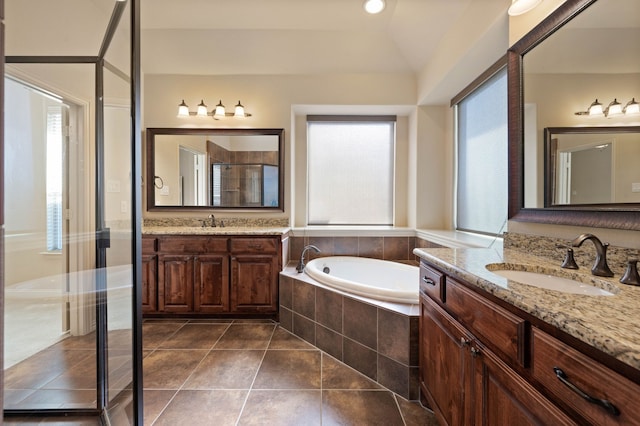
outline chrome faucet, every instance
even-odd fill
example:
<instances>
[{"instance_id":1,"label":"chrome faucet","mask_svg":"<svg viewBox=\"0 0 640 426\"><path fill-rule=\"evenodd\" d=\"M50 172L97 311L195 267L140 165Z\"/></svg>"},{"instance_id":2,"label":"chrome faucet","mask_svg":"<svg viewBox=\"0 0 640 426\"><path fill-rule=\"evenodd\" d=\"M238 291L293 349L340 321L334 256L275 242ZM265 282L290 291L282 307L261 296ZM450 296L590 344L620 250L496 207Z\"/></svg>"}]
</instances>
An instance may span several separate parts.
<instances>
[{"instance_id":1,"label":"chrome faucet","mask_svg":"<svg viewBox=\"0 0 640 426\"><path fill-rule=\"evenodd\" d=\"M606 256L607 249L609 244L607 243L602 243L599 238L592 234L586 233L574 239L570 244L574 247L580 247L584 241L591 240L595 247L596 251L596 258L590 272L594 275L605 277L613 277L613 273L610 269L607 263Z\"/></svg>"},{"instance_id":2,"label":"chrome faucet","mask_svg":"<svg viewBox=\"0 0 640 426\"><path fill-rule=\"evenodd\" d=\"M305 263L304 261L306 252L310 249L318 253L320 252L320 249L313 245L308 245L303 248L299 262L296 268L296 269L298 273L302 273L303 272L305 267Z\"/></svg>"},{"instance_id":3,"label":"chrome faucet","mask_svg":"<svg viewBox=\"0 0 640 426\"><path fill-rule=\"evenodd\" d=\"M208 217L210 220L211 218L211 227L216 227L216 223L215 216L212 214L211 213Z\"/></svg>"}]
</instances>

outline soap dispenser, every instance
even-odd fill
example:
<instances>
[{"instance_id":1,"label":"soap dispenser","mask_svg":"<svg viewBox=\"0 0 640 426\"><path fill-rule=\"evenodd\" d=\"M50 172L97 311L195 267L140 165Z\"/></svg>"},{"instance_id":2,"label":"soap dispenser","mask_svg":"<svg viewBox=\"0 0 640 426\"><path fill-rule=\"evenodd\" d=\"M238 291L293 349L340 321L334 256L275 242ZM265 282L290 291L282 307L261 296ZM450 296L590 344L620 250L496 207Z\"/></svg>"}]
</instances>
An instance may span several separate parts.
<instances>
[{"instance_id":1,"label":"soap dispenser","mask_svg":"<svg viewBox=\"0 0 640 426\"><path fill-rule=\"evenodd\" d=\"M638 258L628 259L627 268L625 272L619 281L624 284L640 286L640 276L637 268Z\"/></svg>"}]
</instances>

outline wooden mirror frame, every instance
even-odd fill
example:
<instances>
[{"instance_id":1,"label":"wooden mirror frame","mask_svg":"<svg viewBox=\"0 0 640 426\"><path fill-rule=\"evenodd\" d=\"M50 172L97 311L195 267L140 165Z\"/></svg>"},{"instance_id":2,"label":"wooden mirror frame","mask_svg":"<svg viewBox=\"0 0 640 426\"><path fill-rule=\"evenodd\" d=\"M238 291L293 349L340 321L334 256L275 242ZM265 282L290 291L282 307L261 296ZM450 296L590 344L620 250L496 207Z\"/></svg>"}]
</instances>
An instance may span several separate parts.
<instances>
[{"instance_id":1,"label":"wooden mirror frame","mask_svg":"<svg viewBox=\"0 0 640 426\"><path fill-rule=\"evenodd\" d=\"M526 222L632 230L640 230L640 208L636 205L615 204L592 206L556 206L549 208L524 208L524 102L523 79L523 56L565 24L598 0L567 0L545 19L508 50L508 97L509 177L509 192L508 215L511 221Z\"/></svg>"},{"instance_id":2,"label":"wooden mirror frame","mask_svg":"<svg viewBox=\"0 0 640 426\"><path fill-rule=\"evenodd\" d=\"M263 129L227 128L146 128L146 171L147 211L272 211L284 212L284 129L278 128ZM210 205L204 206L159 206L155 204L154 178L155 174L155 135L217 135L215 134L233 136L260 135L274 135L278 137L278 206L272 207L261 207L215 206Z\"/></svg>"}]
</instances>

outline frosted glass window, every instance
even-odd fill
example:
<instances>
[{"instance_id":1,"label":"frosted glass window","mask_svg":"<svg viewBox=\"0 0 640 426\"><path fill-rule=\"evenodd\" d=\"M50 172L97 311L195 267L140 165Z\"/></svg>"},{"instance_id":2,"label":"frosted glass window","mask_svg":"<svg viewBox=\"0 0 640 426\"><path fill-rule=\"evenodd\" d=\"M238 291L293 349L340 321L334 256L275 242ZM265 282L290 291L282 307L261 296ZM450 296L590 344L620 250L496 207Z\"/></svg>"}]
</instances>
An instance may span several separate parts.
<instances>
[{"instance_id":1,"label":"frosted glass window","mask_svg":"<svg viewBox=\"0 0 640 426\"><path fill-rule=\"evenodd\" d=\"M508 176L507 172L508 156L507 91L507 78L506 69L502 69L473 92L457 104L458 138L457 173L457 210L456 229L496 235L503 232L506 225L508 208Z\"/></svg>"},{"instance_id":2,"label":"frosted glass window","mask_svg":"<svg viewBox=\"0 0 640 426\"><path fill-rule=\"evenodd\" d=\"M395 138L395 121L323 122L310 122L308 124L308 223L314 225L393 225L393 205Z\"/></svg>"}]
</instances>

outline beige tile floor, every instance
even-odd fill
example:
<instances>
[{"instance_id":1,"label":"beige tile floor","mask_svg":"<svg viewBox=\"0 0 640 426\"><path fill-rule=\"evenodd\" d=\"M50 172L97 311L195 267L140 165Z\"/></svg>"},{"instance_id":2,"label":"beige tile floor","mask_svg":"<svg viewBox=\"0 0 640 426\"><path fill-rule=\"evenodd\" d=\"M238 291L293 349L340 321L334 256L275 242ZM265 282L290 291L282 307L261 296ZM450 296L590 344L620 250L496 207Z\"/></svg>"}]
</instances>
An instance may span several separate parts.
<instances>
[{"instance_id":1,"label":"beige tile floor","mask_svg":"<svg viewBox=\"0 0 640 426\"><path fill-rule=\"evenodd\" d=\"M416 403L405 400L269 321L233 320L226 321L204 320L147 320L143 325L144 416L146 425L352 425L437 425L431 412ZM14 419L8 422L4 424L57 424ZM77 424L95 424L86 419L78 419ZM74 424L67 419L64 424Z\"/></svg>"}]
</instances>

